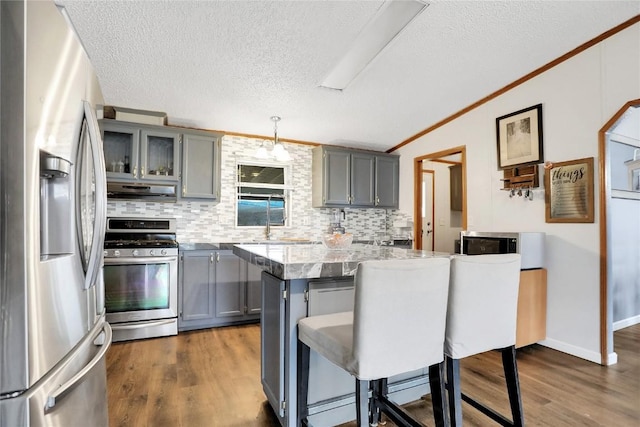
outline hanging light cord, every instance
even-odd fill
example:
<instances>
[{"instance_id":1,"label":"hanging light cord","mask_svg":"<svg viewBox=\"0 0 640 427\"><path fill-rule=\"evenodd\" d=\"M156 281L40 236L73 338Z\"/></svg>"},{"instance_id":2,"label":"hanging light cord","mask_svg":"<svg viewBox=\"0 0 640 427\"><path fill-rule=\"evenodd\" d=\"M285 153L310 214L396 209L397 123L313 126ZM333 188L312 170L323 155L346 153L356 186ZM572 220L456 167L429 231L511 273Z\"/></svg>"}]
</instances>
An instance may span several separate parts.
<instances>
[{"instance_id":1,"label":"hanging light cord","mask_svg":"<svg viewBox=\"0 0 640 427\"><path fill-rule=\"evenodd\" d=\"M278 142L277 126L278 123L281 119L281 117L277 116L272 116L271 119L274 123L274 147L279 141Z\"/></svg>"}]
</instances>

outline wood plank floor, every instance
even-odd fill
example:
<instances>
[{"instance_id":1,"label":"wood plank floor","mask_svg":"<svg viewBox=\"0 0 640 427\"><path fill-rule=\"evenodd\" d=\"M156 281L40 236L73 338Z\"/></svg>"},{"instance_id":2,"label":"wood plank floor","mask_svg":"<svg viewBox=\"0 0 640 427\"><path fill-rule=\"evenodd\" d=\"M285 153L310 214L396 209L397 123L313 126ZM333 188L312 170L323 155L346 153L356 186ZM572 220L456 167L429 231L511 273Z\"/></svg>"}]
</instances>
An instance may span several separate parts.
<instances>
[{"instance_id":1,"label":"wood plank floor","mask_svg":"<svg viewBox=\"0 0 640 427\"><path fill-rule=\"evenodd\" d=\"M228 427L252 426L267 427L279 425L263 393L260 382L259 325L245 325L188 332L177 336L113 344L107 355L108 398L110 427L162 427L166 426L203 427L215 426ZM611 426L620 427L640 425L640 324L615 332L615 348L619 358L618 364L604 367L537 345L518 350L518 362L526 426ZM461 362L463 391L483 401L504 414L508 414L508 406L498 353L490 352ZM428 425L433 425L430 398L406 405L407 410L419 417ZM463 410L465 426L491 426L495 424L464 403ZM352 427L356 423L348 423L343 427Z\"/></svg>"}]
</instances>

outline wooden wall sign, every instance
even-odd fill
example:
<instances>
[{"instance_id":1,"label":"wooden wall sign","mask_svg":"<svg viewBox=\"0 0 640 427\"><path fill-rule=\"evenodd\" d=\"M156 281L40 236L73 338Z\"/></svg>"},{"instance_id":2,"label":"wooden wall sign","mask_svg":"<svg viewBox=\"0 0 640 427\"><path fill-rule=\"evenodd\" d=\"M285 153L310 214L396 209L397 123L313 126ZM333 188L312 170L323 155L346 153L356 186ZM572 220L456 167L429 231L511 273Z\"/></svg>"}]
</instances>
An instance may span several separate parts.
<instances>
[{"instance_id":1,"label":"wooden wall sign","mask_svg":"<svg viewBox=\"0 0 640 427\"><path fill-rule=\"evenodd\" d=\"M547 223L594 223L594 157L555 163L545 168L545 214Z\"/></svg>"}]
</instances>

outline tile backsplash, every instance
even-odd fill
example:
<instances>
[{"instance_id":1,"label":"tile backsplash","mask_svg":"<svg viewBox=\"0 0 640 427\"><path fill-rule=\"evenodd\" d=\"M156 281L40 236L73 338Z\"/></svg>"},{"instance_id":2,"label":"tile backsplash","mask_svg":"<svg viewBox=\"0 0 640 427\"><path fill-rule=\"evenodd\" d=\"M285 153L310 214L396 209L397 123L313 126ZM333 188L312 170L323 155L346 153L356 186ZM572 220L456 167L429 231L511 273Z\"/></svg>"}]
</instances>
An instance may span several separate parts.
<instances>
[{"instance_id":1,"label":"tile backsplash","mask_svg":"<svg viewBox=\"0 0 640 427\"><path fill-rule=\"evenodd\" d=\"M174 203L115 200L109 200L107 204L108 216L172 217L177 219L177 238L180 243L209 242L243 242L265 239L265 227L235 227L236 175L236 164L240 161L250 159L263 140L238 136L224 136L222 141L221 158L221 196L219 202L212 202L192 200L180 200ZM272 227L273 239L286 238L295 238L317 241L330 224L331 208L312 208L311 203L311 180L312 146L284 143L292 158L291 167L292 186L290 227ZM371 240L382 234L393 235L392 222L399 220L411 220L410 216L393 209L376 209L346 208L342 224L348 232L354 233L354 240Z\"/></svg>"}]
</instances>

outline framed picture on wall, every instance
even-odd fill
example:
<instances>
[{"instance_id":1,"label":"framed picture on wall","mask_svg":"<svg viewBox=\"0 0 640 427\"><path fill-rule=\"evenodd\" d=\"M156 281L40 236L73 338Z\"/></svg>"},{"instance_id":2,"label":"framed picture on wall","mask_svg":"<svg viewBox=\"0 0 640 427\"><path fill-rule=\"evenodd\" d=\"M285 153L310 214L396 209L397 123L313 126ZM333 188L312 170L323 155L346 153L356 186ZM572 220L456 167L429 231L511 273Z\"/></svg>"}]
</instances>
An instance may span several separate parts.
<instances>
[{"instance_id":1,"label":"framed picture on wall","mask_svg":"<svg viewBox=\"0 0 640 427\"><path fill-rule=\"evenodd\" d=\"M555 163L545 166L545 219L547 223L594 223L594 157L580 159Z\"/></svg>"},{"instance_id":2,"label":"framed picture on wall","mask_svg":"<svg viewBox=\"0 0 640 427\"><path fill-rule=\"evenodd\" d=\"M496 126L498 165L499 169L505 169L520 165L529 165L543 162L543 140L542 117L542 103L496 118Z\"/></svg>"}]
</instances>

